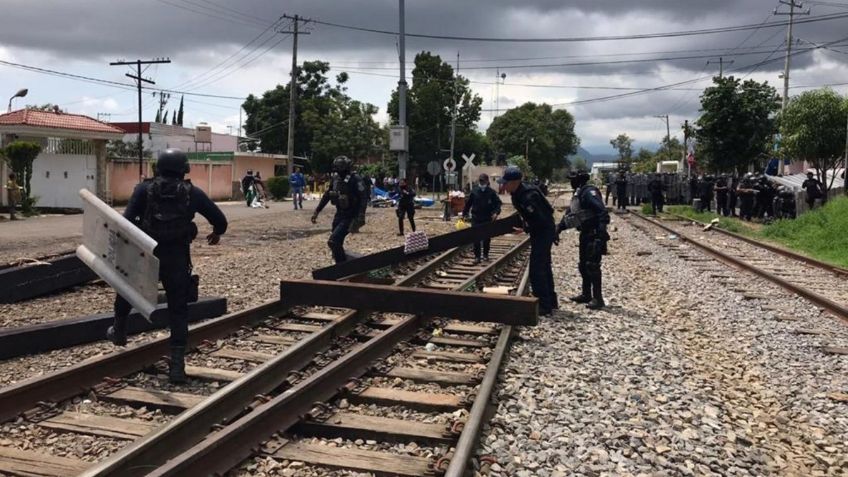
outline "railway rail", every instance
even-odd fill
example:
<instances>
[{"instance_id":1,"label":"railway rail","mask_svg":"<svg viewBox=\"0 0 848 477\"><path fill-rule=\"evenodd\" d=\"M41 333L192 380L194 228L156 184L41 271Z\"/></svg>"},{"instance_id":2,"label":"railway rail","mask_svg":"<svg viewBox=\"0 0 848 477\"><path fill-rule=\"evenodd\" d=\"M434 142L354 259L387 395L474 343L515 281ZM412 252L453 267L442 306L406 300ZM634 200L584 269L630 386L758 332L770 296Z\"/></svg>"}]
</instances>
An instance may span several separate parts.
<instances>
[{"instance_id":1,"label":"railway rail","mask_svg":"<svg viewBox=\"0 0 848 477\"><path fill-rule=\"evenodd\" d=\"M422 314L408 315L319 307L291 307L278 300L193 327L189 339L196 351L187 356L188 385L173 386L159 371L166 368L160 357L167 351L167 339L152 341L0 390L0 420L28 428L32 435L91 440L109 455L94 462L92 456L61 457L22 449L13 445L0 447L0 472L15 475L202 475L227 472L263 448L262 455L286 460L296 453L306 465L356 469L384 475L424 475L437 469L460 476L472 454L501 361L506 351L512 326L483 326L438 319ZM493 285L522 294L526 286L526 239L505 235L492 241L492 263L472 264L467 248L453 249L392 272L395 285L437 290L471 290ZM380 450L337 449L329 455L320 453L305 437L335 435L398 442L411 441L441 446L440 459L394 455ZM435 411L469 412L467 419L449 426L411 422L344 411L344 403L398 406ZM391 386L395 381L419 383L422 389L408 390ZM432 386L461 387L457 393L432 392ZM406 366L410 362L425 363L425 367Z\"/></svg>"},{"instance_id":2,"label":"railway rail","mask_svg":"<svg viewBox=\"0 0 848 477\"><path fill-rule=\"evenodd\" d=\"M641 221L676 237L682 242L690 244L721 262L731 266L748 272L774 283L824 309L848 323L848 287L844 270L827 265L822 265L805 257L783 250L776 259L774 247L767 247L760 243L752 243L737 236L722 233L714 234L704 231L698 226L692 226L693 222L689 221L660 222L631 211L629 215L636 217ZM698 260L678 246L668 245L678 249L681 258L692 261ZM716 276L730 285L741 286L732 276ZM633 225L651 235L649 231L633 223ZM749 294L753 299L757 296Z\"/></svg>"}]
</instances>

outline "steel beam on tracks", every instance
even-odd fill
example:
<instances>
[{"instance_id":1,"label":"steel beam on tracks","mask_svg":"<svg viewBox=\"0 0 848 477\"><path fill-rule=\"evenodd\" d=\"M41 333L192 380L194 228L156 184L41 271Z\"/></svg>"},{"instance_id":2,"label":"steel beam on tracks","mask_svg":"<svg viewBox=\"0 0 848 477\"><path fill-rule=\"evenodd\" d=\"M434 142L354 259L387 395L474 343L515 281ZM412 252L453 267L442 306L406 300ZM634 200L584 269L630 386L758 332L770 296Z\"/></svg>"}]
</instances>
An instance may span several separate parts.
<instances>
[{"instance_id":1,"label":"steel beam on tracks","mask_svg":"<svg viewBox=\"0 0 848 477\"><path fill-rule=\"evenodd\" d=\"M97 278L96 274L73 254L69 254L53 258L33 264L3 268L0 272L0 303L11 303L44 295L82 284Z\"/></svg>"},{"instance_id":2,"label":"steel beam on tracks","mask_svg":"<svg viewBox=\"0 0 848 477\"><path fill-rule=\"evenodd\" d=\"M404 288L391 286L330 281L284 280L280 284L281 302L287 307L302 305L338 307L411 314L423 313L429 316L447 317L464 321L493 322L511 325L534 326L538 324L538 299L534 298L436 290L420 288Z\"/></svg>"},{"instance_id":3,"label":"steel beam on tracks","mask_svg":"<svg viewBox=\"0 0 848 477\"><path fill-rule=\"evenodd\" d=\"M518 214L514 214L508 217L486 224L429 238L428 249L414 254L405 254L403 246L390 249L313 271L313 278L317 280L336 280L363 273L427 255L470 244L489 238L514 232L512 228L522 225Z\"/></svg>"},{"instance_id":4,"label":"steel beam on tracks","mask_svg":"<svg viewBox=\"0 0 848 477\"><path fill-rule=\"evenodd\" d=\"M114 322L114 314L108 313L47 322L34 325L0 330L0 359L7 359L23 355L41 353L105 339L106 329ZM219 297L206 297L188 305L188 321L193 322L218 317L227 313L227 299ZM152 323L143 318L137 313L132 313L127 320L127 334L134 334L168 327L167 304L158 305L151 317Z\"/></svg>"}]
</instances>

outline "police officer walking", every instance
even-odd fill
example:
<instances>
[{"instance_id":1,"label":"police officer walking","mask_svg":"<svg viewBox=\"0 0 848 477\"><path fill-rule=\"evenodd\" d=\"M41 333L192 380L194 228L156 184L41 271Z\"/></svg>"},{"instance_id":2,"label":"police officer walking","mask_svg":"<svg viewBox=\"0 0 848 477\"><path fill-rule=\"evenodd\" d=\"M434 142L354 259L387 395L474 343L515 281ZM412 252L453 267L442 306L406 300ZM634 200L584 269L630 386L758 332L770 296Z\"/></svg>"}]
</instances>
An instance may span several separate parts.
<instances>
[{"instance_id":1,"label":"police officer walking","mask_svg":"<svg viewBox=\"0 0 848 477\"><path fill-rule=\"evenodd\" d=\"M347 257L344 250L344 241L350 230L352 224L359 214L364 188L361 180L357 175L352 173L352 161L344 155L335 158L332 166L334 175L330 188L324 193L311 219L313 224L317 223L317 217L328 203L332 203L337 208L332 224L332 230L328 243L336 264L346 261Z\"/></svg>"},{"instance_id":2,"label":"police officer walking","mask_svg":"<svg viewBox=\"0 0 848 477\"><path fill-rule=\"evenodd\" d=\"M463 213L463 217L468 217L470 211L472 226L479 226L494 221L500 215L502 203L496 191L490 187L490 183L489 176L483 172L478 179L478 185L471 192L466 201ZM489 255L491 240L487 238L481 242L475 242L474 245L475 264L480 263L481 259L485 261L489 261Z\"/></svg>"},{"instance_id":3,"label":"police officer walking","mask_svg":"<svg viewBox=\"0 0 848 477\"><path fill-rule=\"evenodd\" d=\"M522 183L522 172L516 167L511 166L506 168L498 183L504 185L507 192L511 194L512 204L519 213L523 222L523 228L514 228L517 233L526 232L530 234L530 242L531 246L529 272L531 285L533 293L539 300L539 314L545 316L552 314L553 310L558 308L557 298L555 293L551 259L551 248L556 239L556 228L553 217L553 208L538 188L530 184Z\"/></svg>"},{"instance_id":4,"label":"police officer walking","mask_svg":"<svg viewBox=\"0 0 848 477\"><path fill-rule=\"evenodd\" d=\"M397 208L396 212L398 219L399 230L398 235L403 237L404 233L404 215L408 218L412 232L416 231L415 220L414 222L415 209L414 198L416 194L414 190L409 186L406 179L401 179L399 183L397 191L398 197Z\"/></svg>"},{"instance_id":5,"label":"police officer walking","mask_svg":"<svg viewBox=\"0 0 848 477\"><path fill-rule=\"evenodd\" d=\"M653 215L655 215L659 212L662 213L665 199L663 192L665 188L661 176L657 173L652 176L651 180L647 183L647 188L651 196L651 200Z\"/></svg>"},{"instance_id":6,"label":"police officer walking","mask_svg":"<svg viewBox=\"0 0 848 477\"><path fill-rule=\"evenodd\" d=\"M622 170L618 175L615 181L616 188L617 208L619 210L626 210L628 203L627 190L628 182L625 174Z\"/></svg>"},{"instance_id":7,"label":"police officer walking","mask_svg":"<svg viewBox=\"0 0 848 477\"><path fill-rule=\"evenodd\" d=\"M569 299L576 303L585 303L589 309L599 309L605 306L602 291L602 278L601 261L602 255L606 254L607 244L610 238L606 229L611 219L602 201L600 192L594 185L588 184L589 174L584 171L576 171L570 175L571 185L575 191L569 209L557 228L557 233L572 228L579 230L579 256L578 267L582 280L582 293Z\"/></svg>"},{"instance_id":8,"label":"police officer walking","mask_svg":"<svg viewBox=\"0 0 848 477\"><path fill-rule=\"evenodd\" d=\"M213 230L206 238L210 245L218 244L228 225L226 217L201 189L193 187L189 180L184 179L184 175L189 172L188 158L184 152L176 149L168 149L159 155L156 167L156 177L143 182L136 187L124 212L125 217L158 242L154 252L160 263L159 277L165 288L169 318L171 354L169 378L172 383L181 383L186 381L184 358L188 335L188 308L189 296L196 294L191 276L190 244L199 232L193 221L195 213L201 214L213 226ZM126 324L131 308L131 304L118 294L114 303L115 322L107 331L107 337L114 345L126 346Z\"/></svg>"}]
</instances>

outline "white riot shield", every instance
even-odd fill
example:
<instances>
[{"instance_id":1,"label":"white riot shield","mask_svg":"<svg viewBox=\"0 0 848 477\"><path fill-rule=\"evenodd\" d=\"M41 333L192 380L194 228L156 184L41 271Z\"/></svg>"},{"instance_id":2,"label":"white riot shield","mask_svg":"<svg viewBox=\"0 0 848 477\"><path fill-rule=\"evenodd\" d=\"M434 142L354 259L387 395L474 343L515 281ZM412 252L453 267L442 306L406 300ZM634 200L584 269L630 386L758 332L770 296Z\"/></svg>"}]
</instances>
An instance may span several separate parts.
<instances>
[{"instance_id":1,"label":"white riot shield","mask_svg":"<svg viewBox=\"0 0 848 477\"><path fill-rule=\"evenodd\" d=\"M84 215L83 220L83 244L77 248L76 255L100 277L110 285L149 321L158 301L158 286L159 260L152 254L157 242L112 208L86 189L81 189L80 194L83 200Z\"/></svg>"}]
</instances>

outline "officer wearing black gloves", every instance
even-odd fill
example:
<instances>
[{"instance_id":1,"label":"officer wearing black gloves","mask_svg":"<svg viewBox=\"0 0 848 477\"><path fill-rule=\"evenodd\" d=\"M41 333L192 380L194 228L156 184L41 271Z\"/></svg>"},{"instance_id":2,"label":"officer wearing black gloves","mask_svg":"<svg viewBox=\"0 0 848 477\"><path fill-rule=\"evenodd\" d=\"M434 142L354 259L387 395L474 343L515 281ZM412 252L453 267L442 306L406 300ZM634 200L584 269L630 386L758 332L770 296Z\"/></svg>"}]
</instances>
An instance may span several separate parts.
<instances>
[{"instance_id":1,"label":"officer wearing black gloves","mask_svg":"<svg viewBox=\"0 0 848 477\"><path fill-rule=\"evenodd\" d=\"M472 226L479 226L494 221L500 215L502 203L496 191L490 187L489 177L486 173L479 175L478 184L471 192L466 201L463 213L463 217L468 217L470 212ZM491 240L486 239L481 242L474 242L475 264L480 263L481 259L488 262Z\"/></svg>"},{"instance_id":2,"label":"officer wearing black gloves","mask_svg":"<svg viewBox=\"0 0 848 477\"><path fill-rule=\"evenodd\" d=\"M595 186L588 184L589 174L584 171L576 171L570 175L571 185L575 191L569 209L557 228L557 234L570 228L575 228L580 231L579 240L579 260L578 267L582 280L582 291L580 295L572 297L571 301L578 303L587 303L587 307L591 309L599 309L605 306L602 291L601 257L605 254L609 236L606 229L610 219L599 190Z\"/></svg>"},{"instance_id":3,"label":"officer wearing black gloves","mask_svg":"<svg viewBox=\"0 0 848 477\"><path fill-rule=\"evenodd\" d=\"M404 216L408 217L412 231L416 232L416 227L414 219L415 211L415 206L414 199L416 194L413 188L410 187L406 179L401 179L397 188L398 199L396 212L398 219L399 231L398 236L404 236Z\"/></svg>"},{"instance_id":4,"label":"officer wearing black gloves","mask_svg":"<svg viewBox=\"0 0 848 477\"><path fill-rule=\"evenodd\" d=\"M167 298L170 332L171 355L169 378L172 383L186 382L184 357L188 334L188 309L189 295L194 295L191 271L190 244L199 232L193 221L195 213L201 214L213 226L213 231L206 238L210 245L218 244L228 225L226 217L201 189L193 187L189 180L184 179L184 175L190 171L186 154L176 149L168 149L159 155L156 167L156 177L143 182L136 187L124 213L125 217L158 242L153 254L160 260L159 277L164 286ZM118 346L126 345L126 322L132 306L118 294L114 304L115 324L107 329L107 338Z\"/></svg>"},{"instance_id":5,"label":"officer wearing black gloves","mask_svg":"<svg viewBox=\"0 0 848 477\"><path fill-rule=\"evenodd\" d=\"M498 183L504 185L506 191L511 194L512 204L519 213L523 221L524 228L514 228L517 233L529 232L531 246L529 272L531 285L533 293L539 300L539 315L546 316L552 314L553 310L558 308L558 303L554 288L551 258L551 249L556 239L556 228L553 217L553 208L538 188L530 184L522 183L522 172L516 167L507 167Z\"/></svg>"},{"instance_id":6,"label":"officer wearing black gloves","mask_svg":"<svg viewBox=\"0 0 848 477\"><path fill-rule=\"evenodd\" d=\"M352 224L359 214L364 191L364 185L358 175L352 173L352 161L345 156L335 157L332 168L334 174L330 189L324 193L311 219L313 224L317 223L317 218L327 203L331 203L337 208L332 224L332 232L328 241L328 245L337 264L346 261L347 257L344 250L344 241L349 232Z\"/></svg>"}]
</instances>

